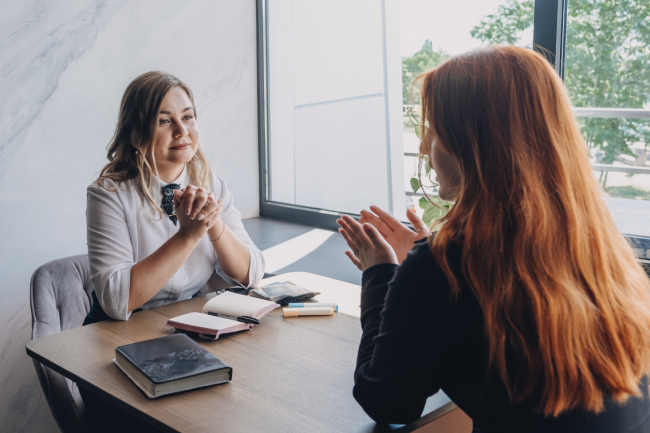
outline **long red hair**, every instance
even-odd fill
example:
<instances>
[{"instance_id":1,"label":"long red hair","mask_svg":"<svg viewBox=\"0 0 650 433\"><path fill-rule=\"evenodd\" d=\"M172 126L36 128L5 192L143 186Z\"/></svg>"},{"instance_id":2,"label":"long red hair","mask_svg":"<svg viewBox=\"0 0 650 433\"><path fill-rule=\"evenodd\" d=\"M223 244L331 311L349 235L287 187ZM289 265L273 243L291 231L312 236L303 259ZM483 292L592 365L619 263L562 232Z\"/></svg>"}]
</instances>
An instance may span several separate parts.
<instances>
[{"instance_id":1,"label":"long red hair","mask_svg":"<svg viewBox=\"0 0 650 433\"><path fill-rule=\"evenodd\" d=\"M489 346L490 371L497 371L514 403L538 392L541 397L538 410L553 417L571 408L600 412L607 394L619 403L639 394L639 380L650 370L650 283L629 246L615 226L591 170L587 152L561 79L543 57L530 50L512 47L493 47L454 58L422 76L423 117L429 124L421 127L425 151L432 140L458 164L461 180L460 194L431 242L431 249L458 294L458 283L449 266L445 253L450 242L462 243L463 276L482 307ZM515 352L521 373L513 378L506 365L506 347Z\"/></svg>"}]
</instances>

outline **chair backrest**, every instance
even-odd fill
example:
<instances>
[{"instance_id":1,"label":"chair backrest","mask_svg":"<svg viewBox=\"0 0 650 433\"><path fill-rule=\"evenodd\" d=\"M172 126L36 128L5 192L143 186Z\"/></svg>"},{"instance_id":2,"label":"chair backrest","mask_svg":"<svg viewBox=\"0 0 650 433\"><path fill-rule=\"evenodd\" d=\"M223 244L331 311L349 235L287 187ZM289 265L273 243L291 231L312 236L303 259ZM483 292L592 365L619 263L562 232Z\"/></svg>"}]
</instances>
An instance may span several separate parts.
<instances>
[{"instance_id":1,"label":"chair backrest","mask_svg":"<svg viewBox=\"0 0 650 433\"><path fill-rule=\"evenodd\" d=\"M91 306L91 294L93 286L90 276L88 255L78 255L57 260L47 263L38 268L32 276L30 287L30 301L32 316L32 340L80 326ZM89 419L75 383L34 360L36 372L53 415L62 433L80 433L94 430Z\"/></svg>"}]
</instances>

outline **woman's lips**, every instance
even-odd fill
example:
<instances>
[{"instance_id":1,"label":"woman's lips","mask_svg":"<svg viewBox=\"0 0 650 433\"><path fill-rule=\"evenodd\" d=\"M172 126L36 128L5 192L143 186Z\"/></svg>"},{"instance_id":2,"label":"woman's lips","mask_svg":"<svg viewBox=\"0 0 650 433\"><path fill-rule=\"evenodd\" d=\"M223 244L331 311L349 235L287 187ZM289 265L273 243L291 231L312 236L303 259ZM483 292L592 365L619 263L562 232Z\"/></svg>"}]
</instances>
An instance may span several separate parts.
<instances>
[{"instance_id":1,"label":"woman's lips","mask_svg":"<svg viewBox=\"0 0 650 433\"><path fill-rule=\"evenodd\" d=\"M176 150L184 150L190 147L190 144L186 143L187 144L183 144L176 146L169 147L171 148L169 149Z\"/></svg>"}]
</instances>

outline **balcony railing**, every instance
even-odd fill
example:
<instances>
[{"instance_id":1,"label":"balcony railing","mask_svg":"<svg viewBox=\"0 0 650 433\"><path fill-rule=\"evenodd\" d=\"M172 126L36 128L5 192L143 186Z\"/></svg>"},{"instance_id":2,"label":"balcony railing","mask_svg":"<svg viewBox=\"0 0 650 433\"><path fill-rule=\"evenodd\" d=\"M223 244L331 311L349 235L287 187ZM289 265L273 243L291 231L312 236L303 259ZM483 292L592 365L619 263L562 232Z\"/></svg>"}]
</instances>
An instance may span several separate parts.
<instances>
[{"instance_id":1,"label":"balcony railing","mask_svg":"<svg viewBox=\"0 0 650 433\"><path fill-rule=\"evenodd\" d=\"M650 110L646 109L607 108L606 108L573 108L572 111L577 118L650 118ZM608 172L613 172L631 174L650 174L650 167L645 166L627 165L617 165L595 163L591 165L594 171L600 172L604 174ZM403 105L403 111L406 120L410 109L414 109L412 105ZM405 191L406 196L424 197L424 194L420 192L414 193L410 191ZM404 152L404 157L419 157L419 153L413 152Z\"/></svg>"}]
</instances>

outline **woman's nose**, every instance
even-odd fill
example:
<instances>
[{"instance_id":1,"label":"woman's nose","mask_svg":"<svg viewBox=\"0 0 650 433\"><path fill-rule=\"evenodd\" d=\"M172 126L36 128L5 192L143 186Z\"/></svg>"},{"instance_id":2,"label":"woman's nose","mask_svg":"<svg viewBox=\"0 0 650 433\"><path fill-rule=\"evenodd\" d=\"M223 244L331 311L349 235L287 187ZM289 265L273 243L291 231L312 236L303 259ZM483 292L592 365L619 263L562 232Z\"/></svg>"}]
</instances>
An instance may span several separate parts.
<instances>
[{"instance_id":1,"label":"woman's nose","mask_svg":"<svg viewBox=\"0 0 650 433\"><path fill-rule=\"evenodd\" d=\"M180 138L188 135L188 131L187 130L183 124L179 122L180 123L176 123L176 127L174 131L174 138Z\"/></svg>"}]
</instances>

